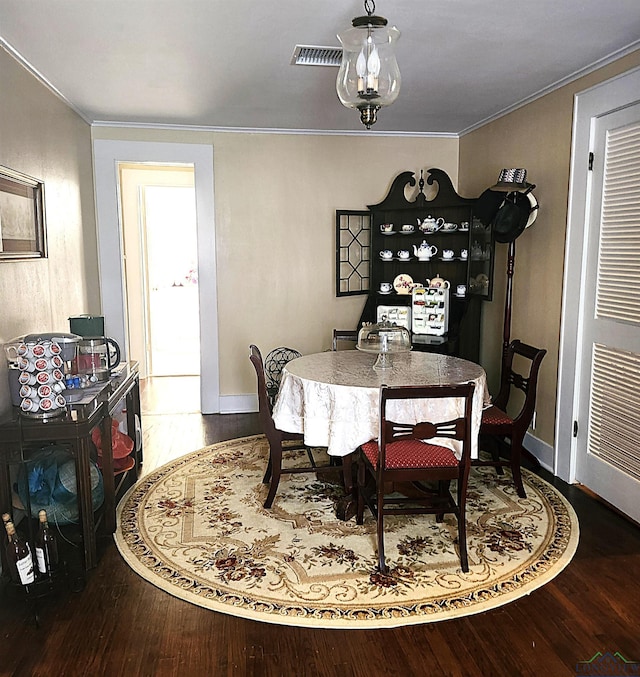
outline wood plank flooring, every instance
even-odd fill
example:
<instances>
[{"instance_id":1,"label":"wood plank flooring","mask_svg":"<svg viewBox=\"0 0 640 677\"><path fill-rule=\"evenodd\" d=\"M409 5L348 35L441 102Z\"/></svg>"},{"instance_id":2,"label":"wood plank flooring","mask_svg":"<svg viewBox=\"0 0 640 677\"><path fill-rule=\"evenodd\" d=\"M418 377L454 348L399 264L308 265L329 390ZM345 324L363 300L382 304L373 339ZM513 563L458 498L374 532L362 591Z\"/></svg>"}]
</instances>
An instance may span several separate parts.
<instances>
[{"instance_id":1,"label":"wood plank flooring","mask_svg":"<svg viewBox=\"0 0 640 677\"><path fill-rule=\"evenodd\" d=\"M580 545L572 563L554 580L527 597L493 611L439 623L373 631L318 630L259 623L212 612L176 599L138 577L121 559L111 539L104 539L99 567L89 573L84 591L76 593L65 591L41 602L39 629L25 604L0 597L0 676L142 675L147 676L237 675L361 677L431 675L511 677L518 675L576 676L576 662L590 659L597 652L619 652L628 660L640 661L640 529L585 493L541 473L570 499L581 521ZM160 415L148 408L152 399L147 391L147 408L143 418L146 472L174 457L214 442L260 432L257 415L202 415L195 413L172 413L165 396Z\"/></svg>"}]
</instances>

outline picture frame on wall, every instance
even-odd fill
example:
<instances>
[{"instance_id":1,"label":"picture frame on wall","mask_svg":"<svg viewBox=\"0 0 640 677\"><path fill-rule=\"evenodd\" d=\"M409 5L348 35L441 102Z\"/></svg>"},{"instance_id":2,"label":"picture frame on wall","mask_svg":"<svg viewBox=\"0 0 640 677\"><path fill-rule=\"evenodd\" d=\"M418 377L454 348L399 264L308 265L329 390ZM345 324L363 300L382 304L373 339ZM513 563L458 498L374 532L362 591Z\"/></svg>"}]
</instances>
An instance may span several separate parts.
<instances>
[{"instance_id":1,"label":"picture frame on wall","mask_svg":"<svg viewBox=\"0 0 640 677\"><path fill-rule=\"evenodd\" d=\"M0 166L0 261L8 261L41 258L47 258L46 233L44 203L44 182L4 166Z\"/></svg>"}]
</instances>

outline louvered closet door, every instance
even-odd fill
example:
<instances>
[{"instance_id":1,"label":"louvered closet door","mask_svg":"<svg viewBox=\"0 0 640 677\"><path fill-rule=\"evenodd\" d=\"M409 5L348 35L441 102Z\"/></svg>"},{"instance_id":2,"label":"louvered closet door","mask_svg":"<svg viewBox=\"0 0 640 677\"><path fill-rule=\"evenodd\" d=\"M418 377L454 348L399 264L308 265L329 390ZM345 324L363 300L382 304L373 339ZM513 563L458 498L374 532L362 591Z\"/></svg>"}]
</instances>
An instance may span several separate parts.
<instances>
[{"instance_id":1,"label":"louvered closet door","mask_svg":"<svg viewBox=\"0 0 640 677\"><path fill-rule=\"evenodd\" d=\"M588 253L584 263L582 306L581 372L580 377L576 479L640 523L640 103L597 119L592 127L594 156L588 223Z\"/></svg>"}]
</instances>

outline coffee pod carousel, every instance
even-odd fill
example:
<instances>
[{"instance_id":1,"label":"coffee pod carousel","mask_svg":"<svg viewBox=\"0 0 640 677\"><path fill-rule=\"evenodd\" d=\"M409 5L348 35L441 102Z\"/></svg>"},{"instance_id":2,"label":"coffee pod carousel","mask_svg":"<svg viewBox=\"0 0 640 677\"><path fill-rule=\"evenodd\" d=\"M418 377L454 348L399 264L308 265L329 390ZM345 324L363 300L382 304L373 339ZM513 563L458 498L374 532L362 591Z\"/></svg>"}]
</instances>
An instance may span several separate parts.
<instances>
[{"instance_id":1,"label":"coffee pod carousel","mask_svg":"<svg viewBox=\"0 0 640 677\"><path fill-rule=\"evenodd\" d=\"M357 349L364 352L373 353L378 355L373 367L374 370L379 371L391 369L393 365L391 358L391 354L405 353L411 351L411 338L407 328L391 323L384 317L380 323L365 323L359 332L358 336Z\"/></svg>"},{"instance_id":2,"label":"coffee pod carousel","mask_svg":"<svg viewBox=\"0 0 640 677\"><path fill-rule=\"evenodd\" d=\"M63 345L56 340L52 340L36 338L36 340L25 340L15 344L16 357L15 362L19 371L18 382L20 389L18 395L20 399L20 412L23 416L44 419L65 413L66 403L66 398L61 394L65 387L64 382L65 355ZM9 354L5 345L5 351Z\"/></svg>"}]
</instances>

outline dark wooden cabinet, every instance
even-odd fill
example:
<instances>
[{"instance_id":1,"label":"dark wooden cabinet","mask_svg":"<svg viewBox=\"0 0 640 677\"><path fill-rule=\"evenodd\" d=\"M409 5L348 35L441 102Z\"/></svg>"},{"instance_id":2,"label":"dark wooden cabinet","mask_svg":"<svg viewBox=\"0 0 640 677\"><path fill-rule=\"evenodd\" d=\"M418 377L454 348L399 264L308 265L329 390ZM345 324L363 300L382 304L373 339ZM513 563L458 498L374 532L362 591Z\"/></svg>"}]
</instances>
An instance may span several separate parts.
<instances>
[{"instance_id":1,"label":"dark wooden cabinet","mask_svg":"<svg viewBox=\"0 0 640 677\"><path fill-rule=\"evenodd\" d=\"M414 349L435 350L477 361L479 352L479 336L482 301L492 298L494 243L491 230L474 215L475 198L464 198L457 194L448 175L440 169L429 169L425 180L422 175L417 182L414 172L403 172L395 178L387 195L382 202L368 206L368 212L339 212L337 216L338 290L349 287L340 278L341 272L358 268L362 271L366 262L369 278L362 283L364 276L360 274L358 284L363 288L349 293L367 293L367 300L359 323L376 322L378 305L393 306L411 305L411 294L396 293L393 282L401 275L409 275L415 283L424 285L438 276L450 283L448 332L444 337L419 334L413 335ZM363 248L357 238L345 235L345 226L350 220L360 228L362 223L368 223L369 249ZM431 232L419 229L426 219L439 219L449 225ZM421 260L416 253L424 242L438 250L429 260ZM382 293L379 286L384 282L392 284L391 293ZM358 252L349 252L347 245L351 241L357 242ZM406 196L417 183L418 193L411 200ZM465 295L455 295L459 285L465 285ZM340 266L341 261L351 260L358 265ZM380 228L382 224L393 224L390 232ZM386 250L391 253L391 258L383 258L381 253ZM400 251L408 252L408 258L399 256ZM411 225L412 230L402 228Z\"/></svg>"},{"instance_id":2,"label":"dark wooden cabinet","mask_svg":"<svg viewBox=\"0 0 640 677\"><path fill-rule=\"evenodd\" d=\"M62 414L45 421L22 416L16 406L0 423L0 512L11 512L12 506L11 466L23 465L31 460L44 445L53 444L65 446L75 462L78 506L83 547L85 568L90 569L97 565L96 530L100 522L106 535L114 532L116 525L116 502L128 485L136 481L141 466L143 453L139 428L140 417L139 368L136 362L121 364L109 380L85 390L71 391L68 397L70 402ZM91 433L96 427L100 427L103 450L111 450L111 419L122 415L128 433L134 440L133 465L125 471L116 470L112 453L103 453L101 469L104 485L104 504L94 515L90 460L97 461ZM28 522L32 518L27 510Z\"/></svg>"}]
</instances>

